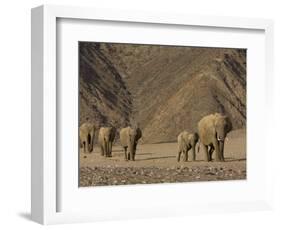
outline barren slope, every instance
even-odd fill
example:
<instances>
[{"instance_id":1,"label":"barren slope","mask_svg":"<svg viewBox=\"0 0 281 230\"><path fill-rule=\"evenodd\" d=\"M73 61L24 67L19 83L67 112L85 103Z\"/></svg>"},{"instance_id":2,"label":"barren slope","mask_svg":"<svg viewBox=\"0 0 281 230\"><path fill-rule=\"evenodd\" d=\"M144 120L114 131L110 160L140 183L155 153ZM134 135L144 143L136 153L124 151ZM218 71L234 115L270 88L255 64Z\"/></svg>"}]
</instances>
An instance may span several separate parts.
<instances>
[{"instance_id":1,"label":"barren slope","mask_svg":"<svg viewBox=\"0 0 281 230\"><path fill-rule=\"evenodd\" d=\"M131 94L128 90L126 84L119 73L112 64L109 59L106 58L93 43L80 43L79 49L80 53L79 58L79 91L80 95L79 99L80 107L80 124L85 121L87 117L99 126L113 124L117 126L123 126L127 124L131 115L132 109L132 103Z\"/></svg>"},{"instance_id":2,"label":"barren slope","mask_svg":"<svg viewBox=\"0 0 281 230\"><path fill-rule=\"evenodd\" d=\"M230 116L234 129L246 127L246 50L236 49L199 48L183 47L155 46L140 45L80 43L81 54L80 61L80 100L82 112L81 121L87 116L92 117L97 123L111 123L115 121L121 126L133 119L138 122L143 131L143 141L147 143L174 141L178 133L184 129L190 130L196 130L197 122L205 115L215 112L222 112Z\"/></svg>"}]
</instances>

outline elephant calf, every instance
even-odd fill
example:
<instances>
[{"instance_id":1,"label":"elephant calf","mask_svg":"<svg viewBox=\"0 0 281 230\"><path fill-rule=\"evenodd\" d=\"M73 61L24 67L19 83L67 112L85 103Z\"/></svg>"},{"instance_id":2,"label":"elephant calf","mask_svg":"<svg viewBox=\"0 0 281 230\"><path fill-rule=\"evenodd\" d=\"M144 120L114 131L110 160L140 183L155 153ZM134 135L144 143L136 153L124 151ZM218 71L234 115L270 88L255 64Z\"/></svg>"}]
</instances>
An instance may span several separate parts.
<instances>
[{"instance_id":1,"label":"elephant calf","mask_svg":"<svg viewBox=\"0 0 281 230\"><path fill-rule=\"evenodd\" d=\"M224 115L217 113L213 114L211 114L202 118L199 122L198 127L199 135L206 157L207 162L212 160L212 154L214 150L215 152L215 161L224 161L224 143L227 133L231 131L232 127L232 125L228 117Z\"/></svg>"},{"instance_id":2,"label":"elephant calf","mask_svg":"<svg viewBox=\"0 0 281 230\"><path fill-rule=\"evenodd\" d=\"M199 139L199 137L197 133L189 133L186 131L184 131L179 134L177 139L178 141L178 153L177 160L179 163L182 152L184 155L184 161L188 161L188 152L191 148L192 150L192 161L194 161L196 160L195 149L197 143Z\"/></svg>"},{"instance_id":3,"label":"elephant calf","mask_svg":"<svg viewBox=\"0 0 281 230\"><path fill-rule=\"evenodd\" d=\"M120 130L120 141L121 145L124 149L125 153L125 160L130 160L134 161L135 160L136 148L138 141L142 136L142 133L140 129L138 128L127 127ZM127 154L127 148L129 148L128 155Z\"/></svg>"},{"instance_id":4,"label":"elephant calf","mask_svg":"<svg viewBox=\"0 0 281 230\"><path fill-rule=\"evenodd\" d=\"M101 127L99 131L98 142L100 146L101 150L101 155L107 157L112 157L112 145L115 138L116 131L115 127Z\"/></svg>"},{"instance_id":5,"label":"elephant calf","mask_svg":"<svg viewBox=\"0 0 281 230\"><path fill-rule=\"evenodd\" d=\"M94 124L89 122L84 122L80 127L79 131L80 143L80 147L82 147L84 152L85 153L89 153L93 151L94 140L96 129L96 128Z\"/></svg>"}]
</instances>

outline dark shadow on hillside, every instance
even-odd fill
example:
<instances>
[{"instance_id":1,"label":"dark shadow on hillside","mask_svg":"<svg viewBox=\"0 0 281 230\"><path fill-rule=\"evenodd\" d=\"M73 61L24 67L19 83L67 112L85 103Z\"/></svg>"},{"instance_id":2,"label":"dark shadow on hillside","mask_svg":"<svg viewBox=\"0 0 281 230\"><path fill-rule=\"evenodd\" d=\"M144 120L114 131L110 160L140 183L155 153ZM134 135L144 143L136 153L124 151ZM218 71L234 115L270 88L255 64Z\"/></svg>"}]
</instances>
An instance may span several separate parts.
<instances>
[{"instance_id":1,"label":"dark shadow on hillside","mask_svg":"<svg viewBox=\"0 0 281 230\"><path fill-rule=\"evenodd\" d=\"M95 43L81 42L79 45L79 77L80 105L83 105L87 110L83 114L80 114L80 122L84 122L85 117L89 117L94 121L103 125L110 124L112 119L108 114L114 117L120 122L120 125L124 126L128 123L132 110L132 101L131 94L127 88L126 84L122 77L111 61L99 50L99 45L95 45Z\"/></svg>"}]
</instances>

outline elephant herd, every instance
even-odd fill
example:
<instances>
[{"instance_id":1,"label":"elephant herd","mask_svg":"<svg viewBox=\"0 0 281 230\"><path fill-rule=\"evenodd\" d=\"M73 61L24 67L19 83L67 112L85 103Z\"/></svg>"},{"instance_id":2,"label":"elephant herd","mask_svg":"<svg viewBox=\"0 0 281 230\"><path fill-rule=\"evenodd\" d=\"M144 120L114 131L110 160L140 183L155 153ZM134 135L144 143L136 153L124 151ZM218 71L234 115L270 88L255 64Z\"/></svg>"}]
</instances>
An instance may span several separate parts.
<instances>
[{"instance_id":1,"label":"elephant herd","mask_svg":"<svg viewBox=\"0 0 281 230\"><path fill-rule=\"evenodd\" d=\"M120 130L120 141L121 145L124 149L125 160L130 160L134 161L135 157L136 149L138 141L142 136L141 130L137 127L131 127L129 126ZM101 127L99 130L98 138L98 142L101 151L101 155L107 157L112 157L112 145L114 141L116 134L116 127ZM95 134L97 130L96 126L93 123L87 122L80 125L80 145L85 153L89 153L93 151L94 140Z\"/></svg>"},{"instance_id":2,"label":"elephant herd","mask_svg":"<svg viewBox=\"0 0 281 230\"><path fill-rule=\"evenodd\" d=\"M211 161L213 152L215 152L215 161L224 161L224 144L227 133L231 131L232 125L228 117L219 113L211 114L204 117L198 122L198 132L191 133L186 131L180 133L177 138L178 146L178 150L176 160L180 161L182 154L184 161L188 161L188 154L189 150L192 150L191 161L196 161L196 146L198 143L198 152L199 150L200 142L203 149L206 161ZM119 133L120 137L120 143L124 151L124 159L135 161L136 149L138 141L142 136L141 128L129 126L121 129ZM107 157L112 157L112 145L114 141L116 133L117 132L115 127L101 127L99 130L98 141L101 151L101 155ZM80 126L80 146L86 154L93 151L94 139L97 129L95 125L87 121Z\"/></svg>"},{"instance_id":3,"label":"elephant herd","mask_svg":"<svg viewBox=\"0 0 281 230\"><path fill-rule=\"evenodd\" d=\"M188 151L192 148L192 156L191 160L194 161L196 160L195 147L198 142L198 150L199 152L199 145L200 147L199 140L203 148L206 161L211 161L213 152L215 151L215 161L224 161L224 144L227 133L231 131L232 125L228 117L218 113L214 113L216 114L211 114L204 117L198 122L198 133L189 133L186 131L181 132L178 137L178 150L177 161L180 161L181 154L184 154L184 161L188 161Z\"/></svg>"}]
</instances>

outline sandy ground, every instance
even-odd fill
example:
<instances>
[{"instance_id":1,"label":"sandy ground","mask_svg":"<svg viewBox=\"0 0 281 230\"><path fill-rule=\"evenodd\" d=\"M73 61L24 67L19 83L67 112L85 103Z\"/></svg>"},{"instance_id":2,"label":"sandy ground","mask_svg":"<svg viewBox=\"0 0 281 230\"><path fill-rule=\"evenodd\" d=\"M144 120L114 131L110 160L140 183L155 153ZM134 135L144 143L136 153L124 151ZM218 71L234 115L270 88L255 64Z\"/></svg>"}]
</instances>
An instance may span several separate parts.
<instances>
[{"instance_id":1,"label":"sandy ground","mask_svg":"<svg viewBox=\"0 0 281 230\"><path fill-rule=\"evenodd\" d=\"M228 139L225 145L225 162L205 162L202 147L196 157L196 161L180 162L176 162L177 148L177 143L141 144L137 145L136 161L125 161L123 149L118 145L113 145L112 158L106 158L100 155L100 151L98 146L94 146L94 152L88 154L80 153L80 186L114 185L123 184L139 184L179 182L198 181L225 180L246 179L246 135L245 130L235 130L228 134ZM191 150L189 154L191 155Z\"/></svg>"}]
</instances>

